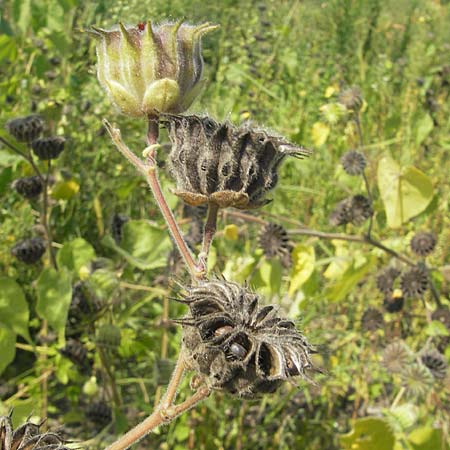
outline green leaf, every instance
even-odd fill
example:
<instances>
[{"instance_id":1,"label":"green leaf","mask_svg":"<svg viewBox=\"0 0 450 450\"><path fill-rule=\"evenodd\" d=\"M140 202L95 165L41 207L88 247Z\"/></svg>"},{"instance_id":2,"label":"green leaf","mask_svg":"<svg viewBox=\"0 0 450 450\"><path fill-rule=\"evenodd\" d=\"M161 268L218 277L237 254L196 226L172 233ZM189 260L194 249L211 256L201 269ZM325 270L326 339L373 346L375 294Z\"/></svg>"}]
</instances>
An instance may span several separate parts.
<instances>
[{"instance_id":1,"label":"green leaf","mask_svg":"<svg viewBox=\"0 0 450 450\"><path fill-rule=\"evenodd\" d=\"M377 174L379 190L383 201L386 213L388 226L392 228L397 228L410 219L424 211L430 203L433 198L433 188L432 183L429 177L419 170L412 166L401 168L399 164L389 156L385 156L379 161Z\"/></svg>"},{"instance_id":2,"label":"green leaf","mask_svg":"<svg viewBox=\"0 0 450 450\"><path fill-rule=\"evenodd\" d=\"M259 270L260 276L268 295L273 295L279 293L281 288L282 274L282 266L280 261L276 259L270 260L264 260L261 264Z\"/></svg>"},{"instance_id":3,"label":"green leaf","mask_svg":"<svg viewBox=\"0 0 450 450\"><path fill-rule=\"evenodd\" d=\"M439 450L443 448L442 441L442 430L436 429L429 427L423 427L415 430L408 435L408 440L413 450L429 450L434 449Z\"/></svg>"},{"instance_id":4,"label":"green leaf","mask_svg":"<svg viewBox=\"0 0 450 450\"><path fill-rule=\"evenodd\" d=\"M55 269L48 267L43 270L36 283L36 287L38 299L36 307L36 311L41 318L47 320L50 326L56 331L60 332L64 330L71 301L72 296L71 277L69 273L65 270L56 271Z\"/></svg>"},{"instance_id":5,"label":"green leaf","mask_svg":"<svg viewBox=\"0 0 450 450\"><path fill-rule=\"evenodd\" d=\"M5 34L0 35L0 63L5 60L14 61L17 55L17 47L14 38L10 37Z\"/></svg>"},{"instance_id":6,"label":"green leaf","mask_svg":"<svg viewBox=\"0 0 450 450\"><path fill-rule=\"evenodd\" d=\"M172 244L166 230L163 230L150 224L144 220L128 221L123 228L123 237L120 246L109 236L105 236L101 243L114 250L126 259L129 264L142 270L148 270L166 266L166 254L170 249Z\"/></svg>"},{"instance_id":7,"label":"green leaf","mask_svg":"<svg viewBox=\"0 0 450 450\"><path fill-rule=\"evenodd\" d=\"M428 136L431 132L433 130L434 126L433 120L429 114L427 113L419 119L416 125L416 138L415 140L417 145L420 145Z\"/></svg>"},{"instance_id":8,"label":"green leaf","mask_svg":"<svg viewBox=\"0 0 450 450\"><path fill-rule=\"evenodd\" d=\"M340 442L344 450L393 450L395 442L394 434L386 421L379 418L371 418L370 417L356 420L352 431L347 434L340 437Z\"/></svg>"},{"instance_id":9,"label":"green leaf","mask_svg":"<svg viewBox=\"0 0 450 450\"><path fill-rule=\"evenodd\" d=\"M8 327L2 323L0 323L0 375L4 370L14 359L16 350L15 346L16 342L16 336L15 332Z\"/></svg>"},{"instance_id":10,"label":"green leaf","mask_svg":"<svg viewBox=\"0 0 450 450\"><path fill-rule=\"evenodd\" d=\"M292 268L290 276L289 296L293 296L296 291L309 279L314 270L315 262L315 252L313 246L306 246L302 244L297 244L292 252Z\"/></svg>"},{"instance_id":11,"label":"green leaf","mask_svg":"<svg viewBox=\"0 0 450 450\"><path fill-rule=\"evenodd\" d=\"M446 326L441 322L437 320L434 320L426 326L424 331L426 335L434 337L441 336L449 336L450 334Z\"/></svg>"},{"instance_id":12,"label":"green leaf","mask_svg":"<svg viewBox=\"0 0 450 450\"><path fill-rule=\"evenodd\" d=\"M326 294L329 299L333 301L340 301L346 298L349 293L354 289L357 284L372 268L375 264L375 258L372 258L365 263L359 266L352 265L345 273L339 281L334 284L331 288L329 288Z\"/></svg>"},{"instance_id":13,"label":"green leaf","mask_svg":"<svg viewBox=\"0 0 450 450\"><path fill-rule=\"evenodd\" d=\"M28 329L29 313L29 308L21 287L12 279L4 277L0 277L0 323L9 328L16 333L24 337L27 341L31 342Z\"/></svg>"},{"instance_id":14,"label":"green leaf","mask_svg":"<svg viewBox=\"0 0 450 450\"><path fill-rule=\"evenodd\" d=\"M78 274L80 268L89 264L96 256L94 248L88 242L81 238L77 238L64 244L62 248L58 251L57 258L58 267L64 267L74 273Z\"/></svg>"}]
</instances>

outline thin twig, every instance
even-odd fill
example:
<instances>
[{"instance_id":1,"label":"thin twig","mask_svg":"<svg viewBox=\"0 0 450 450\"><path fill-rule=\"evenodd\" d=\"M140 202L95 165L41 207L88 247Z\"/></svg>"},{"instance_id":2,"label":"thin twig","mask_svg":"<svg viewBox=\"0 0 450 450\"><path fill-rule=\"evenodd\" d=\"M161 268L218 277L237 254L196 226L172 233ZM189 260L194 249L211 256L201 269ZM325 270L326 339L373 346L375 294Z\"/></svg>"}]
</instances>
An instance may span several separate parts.
<instances>
[{"instance_id":1,"label":"thin twig","mask_svg":"<svg viewBox=\"0 0 450 450\"><path fill-rule=\"evenodd\" d=\"M51 160L47 160L47 169L46 174L44 179L43 198L42 206L41 223L45 230L46 234L47 247L49 254L50 261L53 267L53 268L57 270L57 265L55 257L53 252L52 245L53 240L51 230L48 223L49 214L48 191L49 179L51 168ZM34 160L33 159L30 152L30 160Z\"/></svg>"}]
</instances>

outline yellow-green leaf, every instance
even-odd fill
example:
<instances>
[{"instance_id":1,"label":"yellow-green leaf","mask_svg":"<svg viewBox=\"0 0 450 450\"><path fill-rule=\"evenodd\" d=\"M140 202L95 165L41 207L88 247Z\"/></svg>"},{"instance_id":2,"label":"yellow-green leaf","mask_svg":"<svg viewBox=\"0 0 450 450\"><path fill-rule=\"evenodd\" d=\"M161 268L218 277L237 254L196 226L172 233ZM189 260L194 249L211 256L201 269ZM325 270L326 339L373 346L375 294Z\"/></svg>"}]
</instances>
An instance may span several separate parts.
<instances>
[{"instance_id":1,"label":"yellow-green leaf","mask_svg":"<svg viewBox=\"0 0 450 450\"><path fill-rule=\"evenodd\" d=\"M395 442L395 438L393 432L386 421L380 418L373 418L369 417L356 420L352 431L340 437L340 441L341 445L344 450L393 450Z\"/></svg>"},{"instance_id":2,"label":"yellow-green leaf","mask_svg":"<svg viewBox=\"0 0 450 450\"><path fill-rule=\"evenodd\" d=\"M314 145L318 147L324 144L327 140L330 133L330 129L329 126L321 122L315 122L312 128L311 135Z\"/></svg>"},{"instance_id":3,"label":"yellow-green leaf","mask_svg":"<svg viewBox=\"0 0 450 450\"><path fill-rule=\"evenodd\" d=\"M410 219L424 211L430 203L433 197L433 187L430 178L424 173L412 166L402 168L398 163L389 156L385 156L379 161L377 177L378 179L378 185L385 208L388 226L392 228L397 228Z\"/></svg>"},{"instance_id":4,"label":"yellow-green leaf","mask_svg":"<svg viewBox=\"0 0 450 450\"><path fill-rule=\"evenodd\" d=\"M65 181L60 181L53 187L51 195L57 200L68 200L75 196L79 191L80 187L78 183L73 179Z\"/></svg>"},{"instance_id":5,"label":"yellow-green leaf","mask_svg":"<svg viewBox=\"0 0 450 450\"><path fill-rule=\"evenodd\" d=\"M15 332L5 325L1 323L0 324L0 375L8 365L14 360L15 354L16 336Z\"/></svg>"},{"instance_id":6,"label":"yellow-green leaf","mask_svg":"<svg viewBox=\"0 0 450 450\"><path fill-rule=\"evenodd\" d=\"M315 252L313 246L306 246L302 244L298 244L292 251L292 268L290 278L289 295L292 296L310 277L314 271L315 261Z\"/></svg>"},{"instance_id":7,"label":"yellow-green leaf","mask_svg":"<svg viewBox=\"0 0 450 450\"><path fill-rule=\"evenodd\" d=\"M81 238L77 238L64 244L57 254L57 262L59 267L65 267L69 270L75 273L79 272L82 266L86 265L94 259L96 255L93 246Z\"/></svg>"}]
</instances>

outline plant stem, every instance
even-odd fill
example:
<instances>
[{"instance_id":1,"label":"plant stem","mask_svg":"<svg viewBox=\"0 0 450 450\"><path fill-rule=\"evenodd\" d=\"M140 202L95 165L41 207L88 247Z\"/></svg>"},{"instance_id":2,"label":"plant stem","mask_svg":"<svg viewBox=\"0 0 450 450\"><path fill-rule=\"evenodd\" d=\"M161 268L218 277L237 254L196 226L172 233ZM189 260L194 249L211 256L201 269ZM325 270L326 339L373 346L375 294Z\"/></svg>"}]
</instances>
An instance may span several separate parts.
<instances>
[{"instance_id":1,"label":"plant stem","mask_svg":"<svg viewBox=\"0 0 450 450\"><path fill-rule=\"evenodd\" d=\"M159 208L165 220L171 235L186 264L193 279L200 279L204 277L205 273L196 263L192 254L183 237L176 221L166 201L158 180L156 160L157 134L154 119L149 119L149 129L147 135L147 141L152 143L143 151L147 160L143 161L134 154L126 145L122 140L120 130L114 127L104 118L103 123L116 147L135 167L140 173L144 175L150 187Z\"/></svg>"},{"instance_id":2,"label":"plant stem","mask_svg":"<svg viewBox=\"0 0 450 450\"><path fill-rule=\"evenodd\" d=\"M217 225L217 219L219 210L219 206L213 203L209 203L208 207L207 218L204 229L203 235L203 239L201 251L199 255L199 265L203 267L204 271L207 272L207 262L211 245L216 231Z\"/></svg>"},{"instance_id":3,"label":"plant stem","mask_svg":"<svg viewBox=\"0 0 450 450\"><path fill-rule=\"evenodd\" d=\"M121 407L122 403L121 397L117 387L114 374L111 368L111 364L106 354L102 348L98 346L98 352L102 366L106 373L109 379L111 387L112 396L115 404L118 409Z\"/></svg>"},{"instance_id":4,"label":"plant stem","mask_svg":"<svg viewBox=\"0 0 450 450\"><path fill-rule=\"evenodd\" d=\"M54 269L57 270L57 265L55 257L53 252L52 245L52 235L51 230L48 224L49 207L48 200L48 191L49 179L51 168L51 160L47 160L47 169L44 181L43 198L41 219L41 223L45 230L46 234L47 247L49 254L50 261ZM32 157L30 153L30 160L32 160Z\"/></svg>"}]
</instances>

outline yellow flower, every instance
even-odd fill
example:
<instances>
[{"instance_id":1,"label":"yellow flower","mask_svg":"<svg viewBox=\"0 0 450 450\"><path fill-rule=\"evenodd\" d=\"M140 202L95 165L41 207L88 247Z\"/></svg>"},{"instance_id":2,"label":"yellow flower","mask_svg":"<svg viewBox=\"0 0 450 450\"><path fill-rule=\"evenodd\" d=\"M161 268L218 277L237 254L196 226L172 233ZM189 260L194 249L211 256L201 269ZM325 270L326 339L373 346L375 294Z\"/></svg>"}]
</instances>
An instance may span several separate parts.
<instances>
[{"instance_id":1,"label":"yellow flower","mask_svg":"<svg viewBox=\"0 0 450 450\"><path fill-rule=\"evenodd\" d=\"M97 39L97 56L98 60L97 75L100 82L113 101L123 113L132 116L147 116L162 113L180 113L186 110L192 103L202 87L203 60L201 50L201 39L203 35L217 28L217 26L207 23L201 25L193 26L180 22L163 24L155 26L149 21L133 27L126 27L122 24L110 30L105 30L94 27L88 32Z\"/></svg>"}]
</instances>

